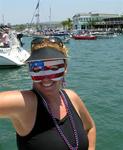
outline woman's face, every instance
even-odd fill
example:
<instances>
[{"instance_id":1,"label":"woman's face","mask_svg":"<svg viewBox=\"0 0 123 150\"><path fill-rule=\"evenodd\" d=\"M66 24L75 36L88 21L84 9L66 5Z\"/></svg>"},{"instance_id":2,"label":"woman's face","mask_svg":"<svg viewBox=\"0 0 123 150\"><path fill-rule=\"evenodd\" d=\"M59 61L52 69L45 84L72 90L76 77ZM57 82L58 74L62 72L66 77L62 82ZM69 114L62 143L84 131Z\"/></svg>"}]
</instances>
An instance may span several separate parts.
<instances>
[{"instance_id":1,"label":"woman's face","mask_svg":"<svg viewBox=\"0 0 123 150\"><path fill-rule=\"evenodd\" d=\"M63 59L58 59L60 60L47 60L43 61L41 60L30 62L29 63L29 71L32 79L34 83L34 86L40 90L44 93L45 92L53 92L55 90L59 90L59 89L61 85L62 80L64 76L65 70L65 63Z\"/></svg>"}]
</instances>

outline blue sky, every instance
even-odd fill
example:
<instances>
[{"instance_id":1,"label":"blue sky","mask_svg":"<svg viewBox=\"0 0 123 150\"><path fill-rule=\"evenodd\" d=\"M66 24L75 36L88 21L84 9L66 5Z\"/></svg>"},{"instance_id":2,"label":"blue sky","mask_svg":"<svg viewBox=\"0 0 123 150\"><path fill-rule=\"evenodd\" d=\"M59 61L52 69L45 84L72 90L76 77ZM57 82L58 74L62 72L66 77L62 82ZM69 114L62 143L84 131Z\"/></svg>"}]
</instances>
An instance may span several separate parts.
<instances>
[{"instance_id":1,"label":"blue sky","mask_svg":"<svg viewBox=\"0 0 123 150\"><path fill-rule=\"evenodd\" d=\"M50 11L50 7L51 9L51 21L62 21L67 19L68 18L72 18L73 15L77 13L86 13L90 12L97 13L114 13L123 14L123 0L40 0L40 22L45 22L49 21ZM37 1L39 0L0 0L0 23L2 23L4 19L5 25L6 23L17 24L26 23L30 23L32 17L37 4Z\"/></svg>"}]
</instances>

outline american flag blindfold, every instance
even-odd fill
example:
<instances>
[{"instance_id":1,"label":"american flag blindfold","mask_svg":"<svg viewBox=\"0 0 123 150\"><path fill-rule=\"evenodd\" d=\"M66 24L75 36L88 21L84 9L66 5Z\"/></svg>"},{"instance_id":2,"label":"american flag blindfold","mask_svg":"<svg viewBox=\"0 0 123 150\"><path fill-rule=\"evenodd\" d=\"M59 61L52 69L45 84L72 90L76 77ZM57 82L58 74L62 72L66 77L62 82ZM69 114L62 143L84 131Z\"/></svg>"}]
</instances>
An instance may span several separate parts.
<instances>
[{"instance_id":1,"label":"american flag blindfold","mask_svg":"<svg viewBox=\"0 0 123 150\"><path fill-rule=\"evenodd\" d=\"M62 79L64 75L65 67L64 60L53 60L51 61L38 61L30 62L29 64L29 68L30 74L32 78L33 81L35 82L39 82L44 79L47 78L51 79L52 80L57 81Z\"/></svg>"}]
</instances>

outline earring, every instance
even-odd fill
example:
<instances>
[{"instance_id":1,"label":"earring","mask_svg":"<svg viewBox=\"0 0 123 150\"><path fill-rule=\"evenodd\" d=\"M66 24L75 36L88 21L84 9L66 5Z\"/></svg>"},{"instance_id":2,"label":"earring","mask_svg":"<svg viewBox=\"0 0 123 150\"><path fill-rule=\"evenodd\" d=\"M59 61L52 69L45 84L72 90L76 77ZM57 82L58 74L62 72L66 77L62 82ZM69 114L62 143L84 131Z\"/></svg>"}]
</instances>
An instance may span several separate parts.
<instances>
[{"instance_id":1,"label":"earring","mask_svg":"<svg viewBox=\"0 0 123 150\"><path fill-rule=\"evenodd\" d=\"M66 82L64 77L63 76L62 82L62 86L63 88L67 86L67 82Z\"/></svg>"}]
</instances>

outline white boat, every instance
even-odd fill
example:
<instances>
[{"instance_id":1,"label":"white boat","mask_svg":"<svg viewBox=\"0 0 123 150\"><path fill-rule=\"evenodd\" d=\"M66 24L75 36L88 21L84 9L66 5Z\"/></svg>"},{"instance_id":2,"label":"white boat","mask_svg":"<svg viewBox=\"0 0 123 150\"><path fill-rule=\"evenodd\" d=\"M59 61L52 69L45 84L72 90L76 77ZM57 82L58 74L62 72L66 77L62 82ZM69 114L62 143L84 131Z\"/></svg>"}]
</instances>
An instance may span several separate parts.
<instances>
[{"instance_id":1,"label":"white boat","mask_svg":"<svg viewBox=\"0 0 123 150\"><path fill-rule=\"evenodd\" d=\"M29 52L22 47L20 46L20 42L18 40L16 36L17 35L11 32L9 35L10 41L10 46L8 47L0 46L0 67L11 67L20 66L24 65L26 60L27 60L30 55Z\"/></svg>"},{"instance_id":2,"label":"white boat","mask_svg":"<svg viewBox=\"0 0 123 150\"><path fill-rule=\"evenodd\" d=\"M95 36L99 39L106 38L106 39L110 38L117 37L117 34L113 32L109 31L92 31L91 34Z\"/></svg>"},{"instance_id":3,"label":"white boat","mask_svg":"<svg viewBox=\"0 0 123 150\"><path fill-rule=\"evenodd\" d=\"M70 39L70 37L64 37L62 40L64 44L69 43Z\"/></svg>"}]
</instances>

